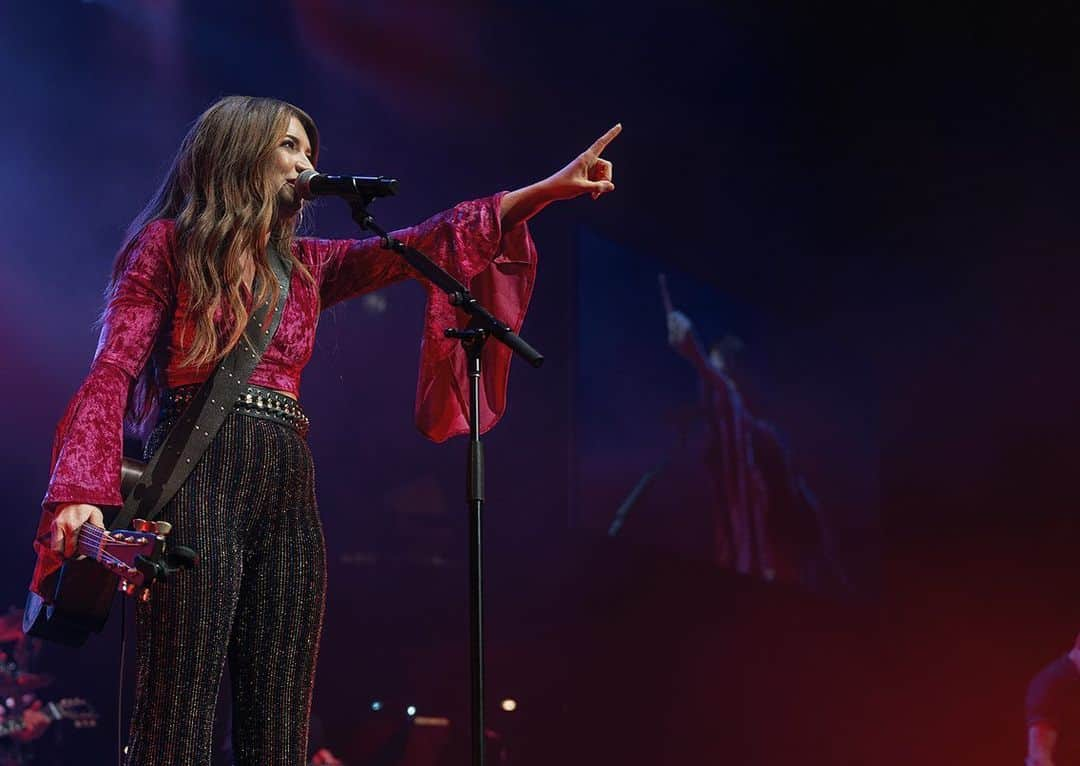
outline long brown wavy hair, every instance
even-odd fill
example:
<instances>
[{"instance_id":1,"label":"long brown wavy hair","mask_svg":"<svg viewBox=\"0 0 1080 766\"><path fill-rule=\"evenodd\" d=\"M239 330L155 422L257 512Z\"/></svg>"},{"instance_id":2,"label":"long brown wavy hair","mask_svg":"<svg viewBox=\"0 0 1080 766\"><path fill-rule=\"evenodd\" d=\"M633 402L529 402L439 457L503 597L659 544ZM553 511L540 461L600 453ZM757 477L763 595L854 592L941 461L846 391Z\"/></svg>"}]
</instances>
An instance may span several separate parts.
<instances>
[{"instance_id":1,"label":"long brown wavy hair","mask_svg":"<svg viewBox=\"0 0 1080 766\"><path fill-rule=\"evenodd\" d=\"M111 280L106 290L106 306L113 296L128 260L129 251L146 225L158 219L175 219L177 274L189 291L188 314L194 326L193 340L181 362L183 366L212 365L229 353L242 337L250 315L245 306L244 270L249 258L254 262L257 291L253 305L278 299L279 289L268 263L267 246L271 241L307 280L314 281L309 271L292 253L291 245L302 216L276 217L277 189L268 171L279 141L286 132L291 117L296 117L309 135L313 165L318 157L318 131L311 117L294 105L270 98L231 96L216 101L198 118L185 137L160 187L129 227L114 266ZM153 357L135 385L128 406L128 422L138 430L147 423L158 398ZM220 307L223 321L220 331L213 318Z\"/></svg>"}]
</instances>

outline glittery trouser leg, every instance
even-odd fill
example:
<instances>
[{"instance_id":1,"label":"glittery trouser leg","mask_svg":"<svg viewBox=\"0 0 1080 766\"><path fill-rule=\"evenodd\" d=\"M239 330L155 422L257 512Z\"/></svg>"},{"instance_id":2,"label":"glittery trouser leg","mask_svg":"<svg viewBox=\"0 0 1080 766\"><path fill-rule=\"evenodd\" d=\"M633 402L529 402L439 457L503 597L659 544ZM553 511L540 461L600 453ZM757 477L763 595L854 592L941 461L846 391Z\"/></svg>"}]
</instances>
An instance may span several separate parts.
<instances>
[{"instance_id":1,"label":"glittery trouser leg","mask_svg":"<svg viewBox=\"0 0 1080 766\"><path fill-rule=\"evenodd\" d=\"M204 457L160 517L175 524L169 541L194 548L201 555L198 566L156 586L150 603L137 607L137 676L127 766L205 766L210 763L213 717L224 662L229 661L233 687L235 757L237 766L301 766L305 764L311 696L325 597L325 549L314 497L314 474L307 443L289 427L235 413L231 414ZM151 450L165 434L160 426L149 441Z\"/></svg>"}]
</instances>

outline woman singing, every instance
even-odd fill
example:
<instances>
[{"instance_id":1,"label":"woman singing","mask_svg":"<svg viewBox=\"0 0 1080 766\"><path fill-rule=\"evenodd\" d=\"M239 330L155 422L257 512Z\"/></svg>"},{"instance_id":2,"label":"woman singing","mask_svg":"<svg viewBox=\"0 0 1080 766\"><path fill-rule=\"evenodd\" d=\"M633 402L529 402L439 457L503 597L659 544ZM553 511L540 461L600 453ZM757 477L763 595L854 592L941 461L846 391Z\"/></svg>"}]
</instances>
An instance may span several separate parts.
<instances>
[{"instance_id":1,"label":"woman singing","mask_svg":"<svg viewBox=\"0 0 1080 766\"><path fill-rule=\"evenodd\" d=\"M149 456L217 363L240 341L253 306L279 297L266 252L272 244L293 266L280 326L246 386L264 407L238 403L190 476L159 517L174 524L170 541L199 551L200 565L156 587L152 600L138 606L137 677L127 764L190 766L209 762L215 700L226 660L233 680L234 744L237 764L296 766L305 762L311 694L324 607L325 555L304 416L297 402L301 371L311 355L319 312L328 306L414 275L398 256L379 247L378 240L327 240L295 236L304 204L293 183L318 160L318 134L313 119L295 106L268 98L227 97L213 104L188 132L158 192L132 225L113 269L95 361L58 427L53 450L53 467L37 543L39 558L32 589L45 598L62 559L72 555L81 524L103 525L101 506L119 507L123 426L156 423L146 443ZM611 163L598 156L621 129L617 124L562 170L532 186L465 203L394 236L423 251L469 286L478 299L519 330L534 282L536 254L524 222L552 201L613 191ZM417 427L437 442L468 429L458 389L464 385L462 350L441 331L455 324L454 309L430 287L416 404ZM509 350L493 343L485 371L482 426L492 426L504 409Z\"/></svg>"}]
</instances>

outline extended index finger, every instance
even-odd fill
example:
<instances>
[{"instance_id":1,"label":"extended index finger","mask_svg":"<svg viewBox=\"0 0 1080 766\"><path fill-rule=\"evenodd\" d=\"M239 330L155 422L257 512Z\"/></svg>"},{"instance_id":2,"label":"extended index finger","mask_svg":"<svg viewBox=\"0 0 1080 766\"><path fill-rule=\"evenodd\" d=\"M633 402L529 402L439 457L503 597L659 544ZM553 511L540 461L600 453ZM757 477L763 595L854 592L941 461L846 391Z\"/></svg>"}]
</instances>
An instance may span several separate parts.
<instances>
[{"instance_id":1,"label":"extended index finger","mask_svg":"<svg viewBox=\"0 0 1080 766\"><path fill-rule=\"evenodd\" d=\"M594 142L586 152L595 156L599 156L609 143L621 132L622 128L621 123L617 123Z\"/></svg>"}]
</instances>

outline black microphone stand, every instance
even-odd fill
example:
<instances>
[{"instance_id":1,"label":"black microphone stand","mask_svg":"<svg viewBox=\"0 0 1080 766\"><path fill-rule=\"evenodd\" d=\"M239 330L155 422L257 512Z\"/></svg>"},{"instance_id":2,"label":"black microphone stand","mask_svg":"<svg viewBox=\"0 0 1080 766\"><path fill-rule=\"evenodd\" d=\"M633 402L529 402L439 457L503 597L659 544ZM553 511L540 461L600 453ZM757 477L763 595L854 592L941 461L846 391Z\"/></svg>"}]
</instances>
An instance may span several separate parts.
<instances>
[{"instance_id":1,"label":"black microphone stand","mask_svg":"<svg viewBox=\"0 0 1080 766\"><path fill-rule=\"evenodd\" d=\"M447 294L450 304L470 314L470 320L466 328L446 328L445 336L460 339L466 354L470 386L469 409L469 436L466 487L470 521L469 532L471 687L471 719L470 723L472 762L473 766L485 766L484 660L483 641L483 544L484 470L483 452L479 430L479 393L482 351L488 338L493 337L504 344L534 367L540 367L544 357L477 301L460 282L418 250L392 237L376 223L366 208L374 198L373 194L348 198L354 219L362 230L368 230L380 237L382 247L398 254L424 277Z\"/></svg>"}]
</instances>

